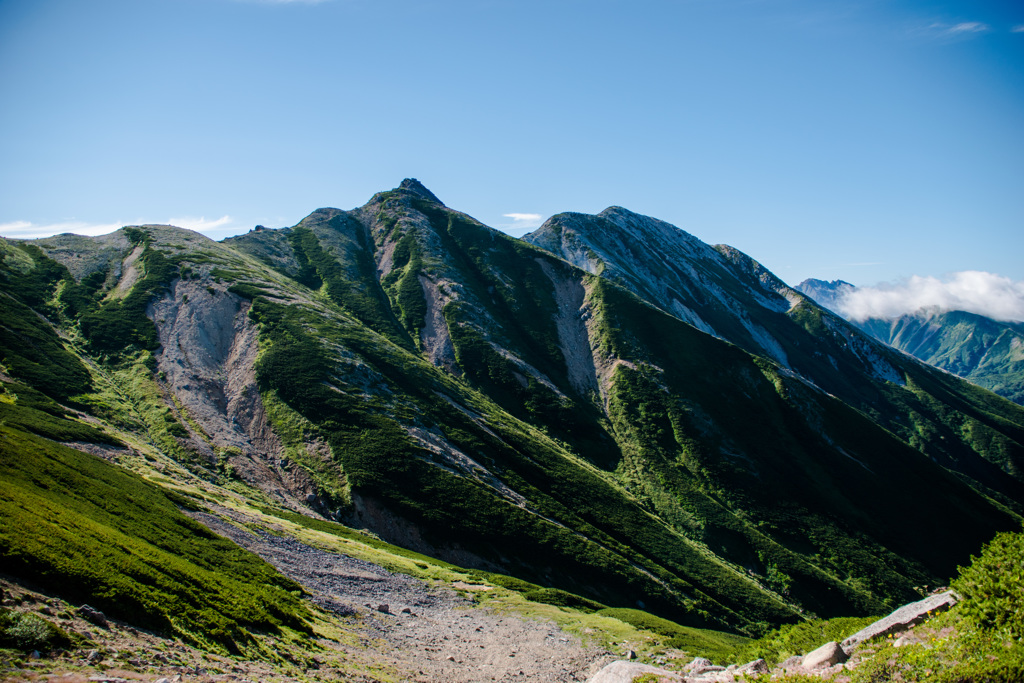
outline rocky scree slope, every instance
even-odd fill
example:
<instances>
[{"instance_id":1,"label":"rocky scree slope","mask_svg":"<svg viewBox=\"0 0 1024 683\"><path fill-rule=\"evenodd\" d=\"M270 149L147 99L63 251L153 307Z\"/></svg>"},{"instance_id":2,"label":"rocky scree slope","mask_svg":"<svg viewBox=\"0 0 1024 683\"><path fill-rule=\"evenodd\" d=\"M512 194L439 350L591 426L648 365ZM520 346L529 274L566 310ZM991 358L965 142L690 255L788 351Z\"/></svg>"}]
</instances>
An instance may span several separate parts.
<instances>
[{"instance_id":1,"label":"rocky scree slope","mask_svg":"<svg viewBox=\"0 0 1024 683\"><path fill-rule=\"evenodd\" d=\"M29 245L4 242L4 305L20 313L3 326L5 372L107 429L133 434L170 477L204 477L272 503L370 529L388 540L465 564L569 590L613 606L638 606L685 623L755 633L770 625L814 614L877 613L948 575L997 530L1015 527L1024 497L1013 469L1024 447L1024 416L1018 407L892 353L789 289L739 251L709 247L672 227L616 208L596 217L569 215L564 221L599 225L609 243L563 250L550 240L517 241L445 206L413 180L353 210L320 209L290 229L259 229L220 243L168 226L138 226L98 240L61 235ZM645 249L674 255L658 274L644 273ZM48 383L55 362L76 368L77 385ZM22 342L31 333L46 339L52 353L29 358ZM637 253L624 267L617 245Z\"/></svg>"}]
</instances>

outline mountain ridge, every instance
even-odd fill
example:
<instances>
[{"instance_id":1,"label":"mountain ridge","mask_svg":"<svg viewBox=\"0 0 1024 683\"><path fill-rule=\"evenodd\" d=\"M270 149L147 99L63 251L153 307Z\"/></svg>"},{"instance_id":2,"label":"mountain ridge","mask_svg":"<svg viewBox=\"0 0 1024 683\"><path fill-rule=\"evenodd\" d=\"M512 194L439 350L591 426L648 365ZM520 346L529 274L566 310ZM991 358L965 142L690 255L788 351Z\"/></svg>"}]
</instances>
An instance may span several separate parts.
<instances>
[{"instance_id":1,"label":"mountain ridge","mask_svg":"<svg viewBox=\"0 0 1024 683\"><path fill-rule=\"evenodd\" d=\"M797 620L805 612L832 614L878 610L949 574L996 531L1019 524L1023 496L1017 468L1024 442L1021 410L890 352L787 287L748 256L727 247L712 248L674 227L613 206L598 216L558 214L533 235L571 258L497 232L446 206L411 180L351 211L320 208L289 229L259 230L218 242L178 229L142 225L95 242L60 236L23 248L4 240L4 302L25 299L24 278L56 301L26 298L73 342L55 342L85 364L93 386L80 403L103 428L139 443L146 455L135 466L208 479L280 505L370 529L388 540L624 606L637 604L683 622L756 632L761 624ZM580 226L605 239L651 227L648 238L587 245ZM919 530L942 528L951 539L941 548L927 544ZM133 343L111 349L109 330L131 330ZM102 394L115 385L130 420ZM634 250L629 259L613 259L612 243ZM678 267L651 251L686 254Z\"/></svg>"}]
</instances>

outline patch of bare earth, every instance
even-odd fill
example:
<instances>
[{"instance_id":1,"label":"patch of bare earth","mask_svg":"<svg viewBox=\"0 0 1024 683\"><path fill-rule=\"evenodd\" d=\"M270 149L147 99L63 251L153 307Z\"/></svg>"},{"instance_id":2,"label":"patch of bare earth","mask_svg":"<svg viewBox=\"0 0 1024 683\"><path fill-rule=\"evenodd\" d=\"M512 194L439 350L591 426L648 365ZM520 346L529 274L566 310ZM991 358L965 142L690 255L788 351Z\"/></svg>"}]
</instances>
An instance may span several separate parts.
<instances>
[{"instance_id":1,"label":"patch of bare earth","mask_svg":"<svg viewBox=\"0 0 1024 683\"><path fill-rule=\"evenodd\" d=\"M423 290L427 307L423 328L421 332L421 343L431 363L436 366L445 368L449 373L461 376L461 369L457 366L455 351L443 313L444 306L448 303L449 298L443 294L438 283L420 274L419 280Z\"/></svg>"},{"instance_id":2,"label":"patch of bare earth","mask_svg":"<svg viewBox=\"0 0 1024 683\"><path fill-rule=\"evenodd\" d=\"M555 318L560 347L567 365L569 379L574 389L581 395L585 396L598 391L597 375L589 335L582 313L587 292L579 281L568 276L545 259L538 258L537 262L551 282L558 309Z\"/></svg>"}]
</instances>

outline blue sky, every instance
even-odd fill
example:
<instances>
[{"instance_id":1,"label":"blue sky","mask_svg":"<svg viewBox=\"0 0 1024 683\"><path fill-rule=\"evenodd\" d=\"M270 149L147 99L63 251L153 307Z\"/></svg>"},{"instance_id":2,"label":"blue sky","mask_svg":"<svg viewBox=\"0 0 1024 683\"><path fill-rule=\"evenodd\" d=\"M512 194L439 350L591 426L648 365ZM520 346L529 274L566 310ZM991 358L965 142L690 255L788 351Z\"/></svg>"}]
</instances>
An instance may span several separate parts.
<instances>
[{"instance_id":1,"label":"blue sky","mask_svg":"<svg viewBox=\"0 0 1024 683\"><path fill-rule=\"evenodd\" d=\"M1024 281L1024 3L857 0L323 0L319 2L252 0L0 0L0 234L11 236L60 231L97 232L139 222L173 222L220 238L261 224L283 228L321 206L353 208L407 177L417 177L447 204L515 235L560 211L596 212L615 204L669 221L709 243L728 243L750 254L792 285L809 276L859 284L977 269Z\"/></svg>"}]
</instances>

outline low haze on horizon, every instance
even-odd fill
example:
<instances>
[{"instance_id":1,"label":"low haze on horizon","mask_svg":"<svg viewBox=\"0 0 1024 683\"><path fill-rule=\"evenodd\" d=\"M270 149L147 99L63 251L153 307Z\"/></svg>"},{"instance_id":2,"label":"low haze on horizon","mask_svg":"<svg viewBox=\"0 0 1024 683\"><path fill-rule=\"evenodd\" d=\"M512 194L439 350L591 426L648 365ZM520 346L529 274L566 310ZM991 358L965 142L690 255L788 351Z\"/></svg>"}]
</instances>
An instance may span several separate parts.
<instances>
[{"instance_id":1,"label":"low haze on horizon","mask_svg":"<svg viewBox=\"0 0 1024 683\"><path fill-rule=\"evenodd\" d=\"M521 1L299 0L2 0L0 9L0 235L28 237L57 232L100 234L128 224L171 223L221 238L256 226L289 227L320 206L351 209L415 176L448 205L518 237L563 210L596 213L613 204L667 221L709 243L727 243L751 255L791 285L806 278L841 279L863 286L918 277L955 279L954 272L981 271L1024 283L1024 3L844 0L826 5L808 0Z\"/></svg>"}]
</instances>

